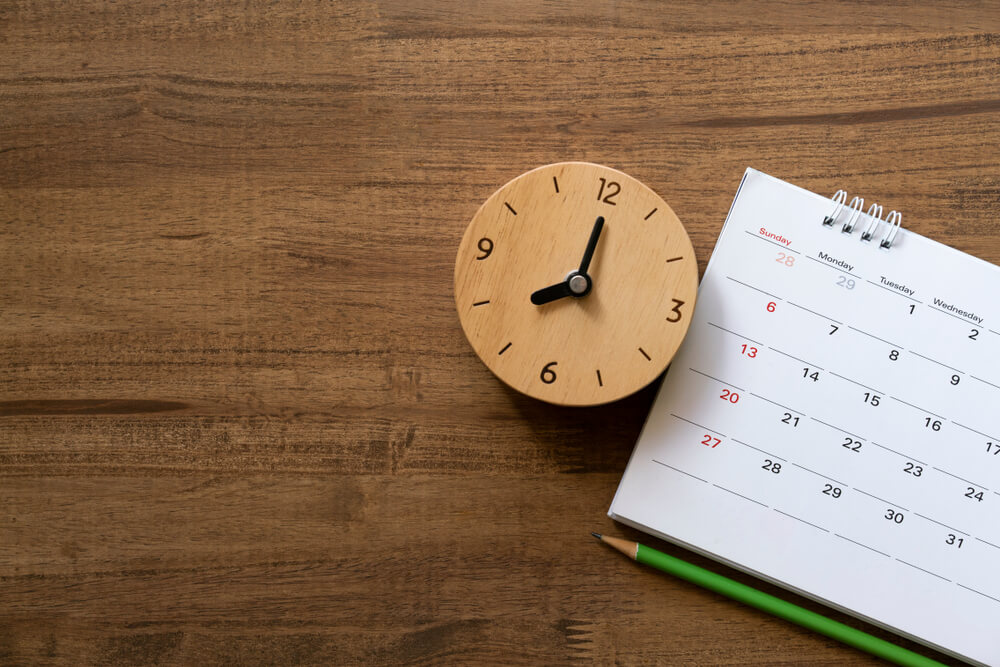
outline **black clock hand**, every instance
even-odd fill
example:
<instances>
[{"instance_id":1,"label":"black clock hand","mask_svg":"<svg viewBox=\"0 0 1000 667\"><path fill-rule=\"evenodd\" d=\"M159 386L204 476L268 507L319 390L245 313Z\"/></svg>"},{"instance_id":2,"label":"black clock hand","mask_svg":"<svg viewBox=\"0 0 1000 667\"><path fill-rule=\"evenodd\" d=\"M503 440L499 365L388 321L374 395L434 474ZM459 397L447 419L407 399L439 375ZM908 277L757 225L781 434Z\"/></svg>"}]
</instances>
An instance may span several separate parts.
<instances>
[{"instance_id":1,"label":"black clock hand","mask_svg":"<svg viewBox=\"0 0 1000 667\"><path fill-rule=\"evenodd\" d=\"M561 298L574 295L570 288L568 280L538 290L531 294L530 301L536 305L542 305Z\"/></svg>"},{"instance_id":2,"label":"black clock hand","mask_svg":"<svg viewBox=\"0 0 1000 667\"><path fill-rule=\"evenodd\" d=\"M605 222L603 216L598 216L595 222L579 268L578 273L583 274L587 274L588 268L594 253Z\"/></svg>"},{"instance_id":3,"label":"black clock hand","mask_svg":"<svg viewBox=\"0 0 1000 667\"><path fill-rule=\"evenodd\" d=\"M536 305L543 305L567 296L582 297L589 293L592 287L592 281L587 272L605 222L603 216L598 216L594 225L579 269L570 273L565 281L538 290L531 295L531 302Z\"/></svg>"}]
</instances>

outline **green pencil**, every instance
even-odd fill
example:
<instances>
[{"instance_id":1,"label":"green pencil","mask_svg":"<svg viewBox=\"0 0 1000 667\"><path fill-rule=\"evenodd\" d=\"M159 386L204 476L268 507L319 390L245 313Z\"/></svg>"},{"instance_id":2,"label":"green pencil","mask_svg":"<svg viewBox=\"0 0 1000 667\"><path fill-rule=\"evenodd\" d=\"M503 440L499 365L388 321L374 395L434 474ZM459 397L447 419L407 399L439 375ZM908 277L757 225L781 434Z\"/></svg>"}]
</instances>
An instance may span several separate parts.
<instances>
[{"instance_id":1,"label":"green pencil","mask_svg":"<svg viewBox=\"0 0 1000 667\"><path fill-rule=\"evenodd\" d=\"M635 560L673 575L707 589L718 593L839 641L891 662L909 667L942 666L939 662L766 593L688 562L635 542L591 533L597 538Z\"/></svg>"}]
</instances>

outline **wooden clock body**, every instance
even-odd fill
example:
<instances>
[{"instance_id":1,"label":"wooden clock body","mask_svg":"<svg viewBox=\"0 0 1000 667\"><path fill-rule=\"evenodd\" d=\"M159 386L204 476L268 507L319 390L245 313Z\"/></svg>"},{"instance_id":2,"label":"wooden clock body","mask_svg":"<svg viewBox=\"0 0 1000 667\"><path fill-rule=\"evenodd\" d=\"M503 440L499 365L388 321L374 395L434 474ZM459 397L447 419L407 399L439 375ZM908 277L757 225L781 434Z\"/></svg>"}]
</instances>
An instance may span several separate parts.
<instances>
[{"instance_id":1,"label":"wooden clock body","mask_svg":"<svg viewBox=\"0 0 1000 667\"><path fill-rule=\"evenodd\" d=\"M480 208L469 225L460 246L455 267L455 300L465 334L482 361L505 383L523 393L554 404L577 406L597 405L620 399L646 386L666 369L687 331L696 298L698 273L695 255L685 229L666 202L645 185L619 171L592 163L566 162L544 166L521 175L497 190ZM565 280L579 265L598 216L605 220L588 272L593 289L584 296L563 298L538 306L529 299L534 291Z\"/></svg>"}]
</instances>

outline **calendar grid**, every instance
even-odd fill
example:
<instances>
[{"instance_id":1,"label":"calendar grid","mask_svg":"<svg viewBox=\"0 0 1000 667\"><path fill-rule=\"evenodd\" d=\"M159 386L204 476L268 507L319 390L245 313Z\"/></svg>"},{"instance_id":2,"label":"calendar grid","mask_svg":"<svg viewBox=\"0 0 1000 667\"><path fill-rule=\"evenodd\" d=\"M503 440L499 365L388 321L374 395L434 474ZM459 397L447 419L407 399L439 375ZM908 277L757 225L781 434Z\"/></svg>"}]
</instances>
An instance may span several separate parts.
<instances>
[{"instance_id":1,"label":"calendar grid","mask_svg":"<svg viewBox=\"0 0 1000 667\"><path fill-rule=\"evenodd\" d=\"M898 233L888 251L822 222L830 201L750 169L741 186L703 280L689 334L664 381L609 514L858 615L978 665L1000 663L1000 647L992 621L1000 612L1000 521L1000 439L989 434L1000 431L1000 342L997 335L999 270L909 232ZM858 220L855 231L872 228L872 221Z\"/></svg>"}]
</instances>

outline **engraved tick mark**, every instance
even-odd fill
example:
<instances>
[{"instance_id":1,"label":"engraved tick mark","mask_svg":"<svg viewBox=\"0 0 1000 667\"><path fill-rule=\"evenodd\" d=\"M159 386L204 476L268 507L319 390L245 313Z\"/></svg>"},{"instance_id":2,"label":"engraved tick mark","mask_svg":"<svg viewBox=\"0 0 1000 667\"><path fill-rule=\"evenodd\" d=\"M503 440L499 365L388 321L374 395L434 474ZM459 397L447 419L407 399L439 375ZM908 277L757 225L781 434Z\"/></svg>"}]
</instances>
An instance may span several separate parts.
<instances>
[{"instance_id":1,"label":"engraved tick mark","mask_svg":"<svg viewBox=\"0 0 1000 667\"><path fill-rule=\"evenodd\" d=\"M601 374L600 369L596 370L597 380L600 387L603 387L603 383Z\"/></svg>"},{"instance_id":2,"label":"engraved tick mark","mask_svg":"<svg viewBox=\"0 0 1000 667\"><path fill-rule=\"evenodd\" d=\"M513 343L509 342L498 352L498 356L503 354L507 349L511 347L512 344Z\"/></svg>"},{"instance_id":3,"label":"engraved tick mark","mask_svg":"<svg viewBox=\"0 0 1000 667\"><path fill-rule=\"evenodd\" d=\"M644 220L647 220L659 209L655 208L649 212L644 218Z\"/></svg>"},{"instance_id":4,"label":"engraved tick mark","mask_svg":"<svg viewBox=\"0 0 1000 667\"><path fill-rule=\"evenodd\" d=\"M681 256L677 256L679 257L676 257L666 260L667 263L669 263L681 260L684 258Z\"/></svg>"},{"instance_id":5,"label":"engraved tick mark","mask_svg":"<svg viewBox=\"0 0 1000 667\"><path fill-rule=\"evenodd\" d=\"M491 302L488 300L478 302L474 302L473 305L475 307L488 304Z\"/></svg>"},{"instance_id":6,"label":"engraved tick mark","mask_svg":"<svg viewBox=\"0 0 1000 667\"><path fill-rule=\"evenodd\" d=\"M639 347L638 350L646 359L646 360L651 361L651 357L642 349L644 348Z\"/></svg>"},{"instance_id":7,"label":"engraved tick mark","mask_svg":"<svg viewBox=\"0 0 1000 667\"><path fill-rule=\"evenodd\" d=\"M505 205L516 217L517 213L513 207L507 202L504 202Z\"/></svg>"},{"instance_id":8,"label":"engraved tick mark","mask_svg":"<svg viewBox=\"0 0 1000 667\"><path fill-rule=\"evenodd\" d=\"M553 178L553 180L555 188L555 192L558 193L559 193L559 188L557 179L554 175Z\"/></svg>"}]
</instances>

